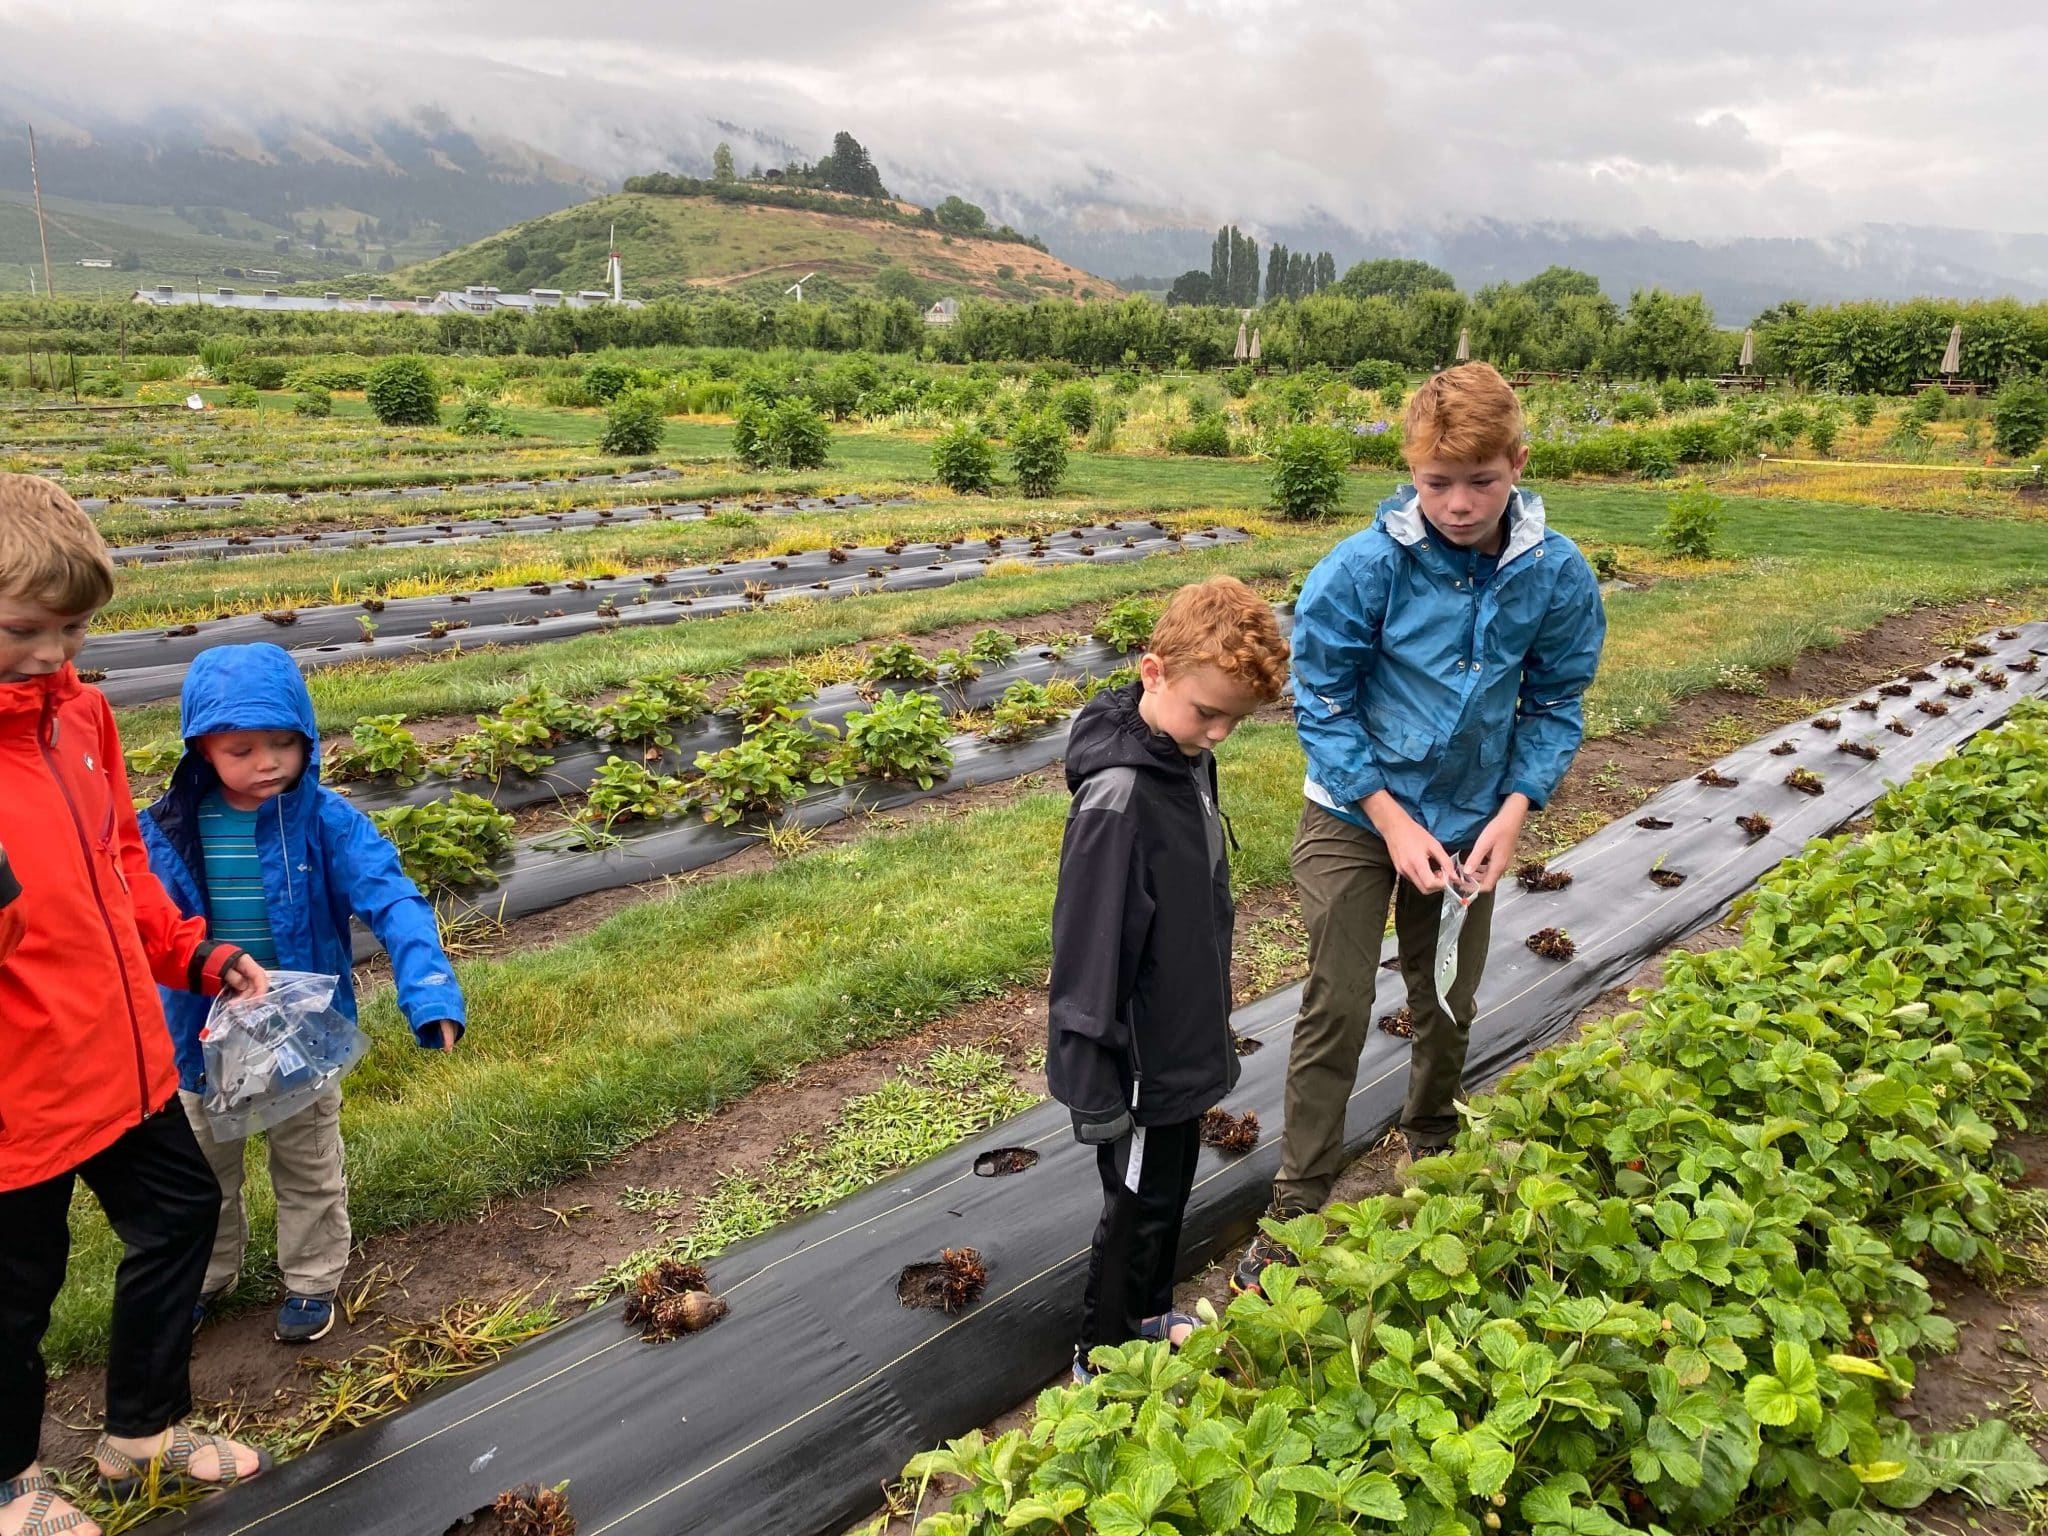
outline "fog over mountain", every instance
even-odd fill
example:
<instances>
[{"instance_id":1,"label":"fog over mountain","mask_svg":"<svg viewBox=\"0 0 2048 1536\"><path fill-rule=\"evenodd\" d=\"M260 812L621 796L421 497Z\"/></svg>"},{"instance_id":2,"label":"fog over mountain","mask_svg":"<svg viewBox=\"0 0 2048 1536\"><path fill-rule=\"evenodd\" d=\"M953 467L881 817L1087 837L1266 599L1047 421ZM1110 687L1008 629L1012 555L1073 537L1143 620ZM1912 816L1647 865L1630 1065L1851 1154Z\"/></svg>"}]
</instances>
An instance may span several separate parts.
<instances>
[{"instance_id":1,"label":"fog over mountain","mask_svg":"<svg viewBox=\"0 0 2048 1536\"><path fill-rule=\"evenodd\" d=\"M1211 0L904 3L851 7L787 0L747 8L632 0L568 9L531 0L369 0L341 9L301 0L222 0L195 23L128 0L0 0L0 191L24 186L19 123L32 117L45 151L46 189L91 202L255 206L441 207L451 239L467 238L650 169L703 170L717 141L731 141L742 168L822 153L842 127L868 145L892 190L927 203L957 192L1108 277L1206 264L1208 234L1223 221L1300 249L1429 256L1470 285L1563 261L1597 272L1618 297L1643 282L1704 289L1727 322L1782 296L2048 293L2048 136L2039 132L2038 65L2048 54L2048 9L2002 0L1946 11L1899 1L1734 3L1709 12L1591 0L1541 16L1491 0L1409 7L1379 0L1337 10L1289 0L1222 7Z\"/></svg>"}]
</instances>

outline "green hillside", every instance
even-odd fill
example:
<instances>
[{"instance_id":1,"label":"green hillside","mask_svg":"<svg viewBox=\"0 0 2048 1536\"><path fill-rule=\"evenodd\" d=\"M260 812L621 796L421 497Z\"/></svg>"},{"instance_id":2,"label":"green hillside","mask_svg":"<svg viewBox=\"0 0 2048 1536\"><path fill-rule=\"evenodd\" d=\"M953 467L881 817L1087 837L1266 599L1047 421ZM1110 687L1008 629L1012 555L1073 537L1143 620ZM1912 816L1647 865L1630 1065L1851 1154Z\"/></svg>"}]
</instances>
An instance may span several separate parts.
<instances>
[{"instance_id":1,"label":"green hillside","mask_svg":"<svg viewBox=\"0 0 2048 1536\"><path fill-rule=\"evenodd\" d=\"M1114 286L1027 245L959 236L856 216L737 203L701 196L623 192L508 228L468 247L377 279L388 292L422 293L486 282L514 292L536 287L573 290L602 288L614 225L629 295L641 297L724 291L765 299L809 274L805 296L829 299L884 292L919 300L981 296L1026 301L1042 297L1113 296Z\"/></svg>"},{"instance_id":2,"label":"green hillside","mask_svg":"<svg viewBox=\"0 0 2048 1536\"><path fill-rule=\"evenodd\" d=\"M278 232L240 214L221 214L226 235L202 233L166 208L120 208L46 196L43 203L58 294L126 293L138 287L168 282L185 289L250 283L224 270L260 268L284 273L271 283L318 282L359 269L329 260L316 262L303 246L287 257L276 252L274 241ZM34 208L27 196L0 189L0 292L28 292L30 267L40 275L43 263ZM81 257L115 261L113 269L78 267Z\"/></svg>"}]
</instances>

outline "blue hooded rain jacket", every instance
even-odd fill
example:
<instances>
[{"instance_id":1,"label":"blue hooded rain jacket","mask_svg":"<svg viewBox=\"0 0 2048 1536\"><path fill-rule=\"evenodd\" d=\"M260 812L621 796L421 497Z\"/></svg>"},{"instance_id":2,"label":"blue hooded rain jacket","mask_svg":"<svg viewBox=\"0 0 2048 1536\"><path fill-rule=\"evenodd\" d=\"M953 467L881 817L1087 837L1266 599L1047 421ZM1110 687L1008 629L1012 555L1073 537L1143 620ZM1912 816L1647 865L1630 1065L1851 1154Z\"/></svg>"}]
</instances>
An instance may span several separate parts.
<instances>
[{"instance_id":1,"label":"blue hooded rain jacket","mask_svg":"<svg viewBox=\"0 0 2048 1536\"><path fill-rule=\"evenodd\" d=\"M1444 542L1427 523L1411 485L1380 505L1374 525L1342 541L1313 568L1297 601L1291 641L1296 721L1308 762L1306 796L1356 826L1369 826L1358 802L1386 789L1448 850L1467 851L1510 793L1520 791L1540 810L1564 776L1583 738L1583 696L1595 675L1606 625L1596 577L1573 541L1547 528L1541 499L1516 487L1508 503L1506 538L1491 579L1477 584L1479 556Z\"/></svg>"},{"instance_id":2,"label":"blue hooded rain jacket","mask_svg":"<svg viewBox=\"0 0 2048 1536\"><path fill-rule=\"evenodd\" d=\"M187 672L181 696L181 732L188 746L164 795L139 818L152 869L186 915L208 912L197 810L219 778L193 742L202 735L239 730L295 730L308 741L308 766L298 782L258 813L257 834L268 912L280 968L339 977L334 1006L353 1018L351 915L360 917L377 937L392 962L400 1006L421 1045L439 1045L438 1020L466 1023L463 997L440 941L434 910L402 869L395 849L362 812L319 782L320 745L312 702L297 666L285 651L269 643L218 647L198 655ZM211 1005L203 998L161 988L182 1087L197 1092L204 1082L199 1036Z\"/></svg>"}]
</instances>

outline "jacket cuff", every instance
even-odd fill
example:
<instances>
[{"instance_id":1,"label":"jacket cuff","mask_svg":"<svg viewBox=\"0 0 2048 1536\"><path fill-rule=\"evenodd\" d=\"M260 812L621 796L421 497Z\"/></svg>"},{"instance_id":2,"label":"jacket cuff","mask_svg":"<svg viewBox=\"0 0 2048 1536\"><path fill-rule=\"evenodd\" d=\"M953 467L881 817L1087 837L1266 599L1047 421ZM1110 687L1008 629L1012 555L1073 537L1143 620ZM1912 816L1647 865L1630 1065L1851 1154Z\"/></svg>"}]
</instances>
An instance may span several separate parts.
<instances>
[{"instance_id":1,"label":"jacket cuff","mask_svg":"<svg viewBox=\"0 0 2048 1536\"><path fill-rule=\"evenodd\" d=\"M188 967L188 990L205 997L216 997L223 989L223 976L226 970L247 955L245 950L223 941L205 940L196 947Z\"/></svg>"},{"instance_id":2,"label":"jacket cuff","mask_svg":"<svg viewBox=\"0 0 2048 1536\"><path fill-rule=\"evenodd\" d=\"M1357 772L1326 777L1311 772L1311 776L1337 804L1346 807L1355 807L1368 797L1387 788L1386 777L1377 767L1368 765Z\"/></svg>"},{"instance_id":3,"label":"jacket cuff","mask_svg":"<svg viewBox=\"0 0 2048 1536\"><path fill-rule=\"evenodd\" d=\"M1552 793L1549 789L1539 787L1527 779L1515 779L1510 786L1509 793L1520 793L1530 800L1532 810L1541 811Z\"/></svg>"},{"instance_id":4,"label":"jacket cuff","mask_svg":"<svg viewBox=\"0 0 2048 1536\"><path fill-rule=\"evenodd\" d=\"M22 895L22 888L17 877L11 867L4 849L0 849L0 909L8 906Z\"/></svg>"},{"instance_id":5,"label":"jacket cuff","mask_svg":"<svg viewBox=\"0 0 2048 1536\"><path fill-rule=\"evenodd\" d=\"M1086 1116L1080 1110L1071 1111L1074 1134L1077 1141L1085 1145L1102 1145L1111 1144L1132 1133L1135 1123L1129 1110L1119 1110L1113 1118L1105 1119Z\"/></svg>"}]
</instances>

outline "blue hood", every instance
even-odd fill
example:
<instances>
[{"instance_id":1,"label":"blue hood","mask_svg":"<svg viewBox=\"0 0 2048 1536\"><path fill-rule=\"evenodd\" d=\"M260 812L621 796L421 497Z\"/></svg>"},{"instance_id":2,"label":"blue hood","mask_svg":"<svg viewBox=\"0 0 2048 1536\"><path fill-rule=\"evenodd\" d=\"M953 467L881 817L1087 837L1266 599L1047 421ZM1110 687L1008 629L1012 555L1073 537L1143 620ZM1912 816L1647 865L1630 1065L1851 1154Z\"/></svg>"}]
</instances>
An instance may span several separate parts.
<instances>
[{"instance_id":1,"label":"blue hood","mask_svg":"<svg viewBox=\"0 0 2048 1536\"><path fill-rule=\"evenodd\" d=\"M180 730L189 750L195 737L232 731L294 729L309 741L309 774L318 776L319 736L313 704L299 668L288 653L276 645L261 643L215 647L201 653L189 666L181 692Z\"/></svg>"},{"instance_id":2,"label":"blue hood","mask_svg":"<svg viewBox=\"0 0 2048 1536\"><path fill-rule=\"evenodd\" d=\"M311 697L290 654L273 644L220 646L201 653L188 669L181 696L181 732L188 746L163 796L141 816L141 832L154 871L181 912L189 916L208 911L198 808L219 777L193 744L200 736L236 730L295 730L308 741L308 767L296 783L260 808L255 831L268 912L280 968L338 976L336 1007L353 1017L351 920L358 917L372 929L390 957L401 1007L422 1045L439 1040L438 1021L465 1022L463 998L441 945L434 911L404 873L394 847L361 812L318 782L319 740ZM209 1004L197 996L165 991L164 1000L184 1087L196 1090L204 1077L198 1038Z\"/></svg>"}]
</instances>

